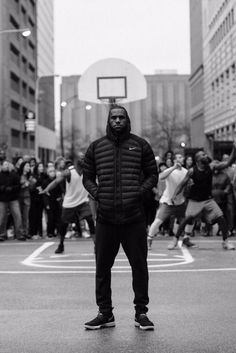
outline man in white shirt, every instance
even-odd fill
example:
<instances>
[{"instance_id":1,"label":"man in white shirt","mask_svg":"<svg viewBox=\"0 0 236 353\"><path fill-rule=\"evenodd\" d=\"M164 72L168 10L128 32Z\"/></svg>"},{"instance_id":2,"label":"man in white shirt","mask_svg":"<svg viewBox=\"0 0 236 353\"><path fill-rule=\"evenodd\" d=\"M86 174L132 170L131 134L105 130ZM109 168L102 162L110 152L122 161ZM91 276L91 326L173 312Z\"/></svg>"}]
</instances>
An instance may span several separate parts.
<instances>
[{"instance_id":1,"label":"man in white shirt","mask_svg":"<svg viewBox=\"0 0 236 353\"><path fill-rule=\"evenodd\" d=\"M64 252L64 242L65 236L67 229L69 223L77 223L84 218L88 224L91 236L94 240L95 229L91 209L89 205L88 192L84 187L82 181L82 169L80 159L77 164L77 171L74 166L69 159L66 163L66 169L62 171L60 175L45 188L41 193L48 193L60 183L65 182L66 186L64 200L63 198L61 221L59 232L60 234L60 242L57 249L56 249L55 253L59 254Z\"/></svg>"},{"instance_id":2,"label":"man in white shirt","mask_svg":"<svg viewBox=\"0 0 236 353\"><path fill-rule=\"evenodd\" d=\"M154 221L151 225L149 229L148 236L148 245L149 249L151 249L153 237L157 234L162 223L166 220L171 216L175 216L178 222L183 218L184 218L186 205L185 202L184 190L178 194L178 198L175 199L175 204L173 204L172 199L173 196L177 187L181 182L187 174L187 169L183 168L184 158L181 153L176 153L174 157L174 164L172 167L168 168L159 174L159 180L165 180L166 186L162 196L160 200L160 206L156 213L156 217ZM183 240L183 245L185 241L185 238L188 243L188 246L192 246L195 245L190 242L189 238L185 237Z\"/></svg>"}]
</instances>

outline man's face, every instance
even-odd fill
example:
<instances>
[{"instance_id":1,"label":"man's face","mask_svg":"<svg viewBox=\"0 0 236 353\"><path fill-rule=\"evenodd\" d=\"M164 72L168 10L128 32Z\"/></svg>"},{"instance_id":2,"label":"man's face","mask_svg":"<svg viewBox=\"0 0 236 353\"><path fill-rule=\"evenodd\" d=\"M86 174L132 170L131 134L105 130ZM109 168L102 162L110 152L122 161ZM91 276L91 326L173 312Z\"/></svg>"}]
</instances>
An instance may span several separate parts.
<instances>
[{"instance_id":1,"label":"man's face","mask_svg":"<svg viewBox=\"0 0 236 353\"><path fill-rule=\"evenodd\" d=\"M198 161L199 161L204 164L209 164L209 159L206 153L202 151L200 151L198 157Z\"/></svg>"},{"instance_id":2,"label":"man's face","mask_svg":"<svg viewBox=\"0 0 236 353\"><path fill-rule=\"evenodd\" d=\"M179 163L179 164L183 165L184 161L184 158L182 154L176 154L175 157L175 162Z\"/></svg>"},{"instance_id":3,"label":"man's face","mask_svg":"<svg viewBox=\"0 0 236 353\"><path fill-rule=\"evenodd\" d=\"M109 120L109 122L112 128L113 129L117 132L121 132L127 125L128 121L124 110L120 108L114 108L116 109L112 109Z\"/></svg>"}]
</instances>

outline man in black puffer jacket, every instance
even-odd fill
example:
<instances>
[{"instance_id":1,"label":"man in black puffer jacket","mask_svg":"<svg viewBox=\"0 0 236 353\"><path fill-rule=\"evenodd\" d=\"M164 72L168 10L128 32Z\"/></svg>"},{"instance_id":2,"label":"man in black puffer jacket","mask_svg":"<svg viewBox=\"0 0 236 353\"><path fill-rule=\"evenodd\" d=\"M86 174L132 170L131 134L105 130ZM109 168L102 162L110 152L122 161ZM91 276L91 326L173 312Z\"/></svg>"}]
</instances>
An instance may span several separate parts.
<instances>
[{"instance_id":1,"label":"man in black puffer jacket","mask_svg":"<svg viewBox=\"0 0 236 353\"><path fill-rule=\"evenodd\" d=\"M132 267L135 311L135 325L144 330L153 329L154 325L148 318L146 314L148 310L147 306L149 301L148 290L147 245L147 238L143 205L143 197L157 184L158 174L154 154L149 144L142 138L130 133L130 120L126 108L116 105L110 108L107 125L106 135L92 143L88 149L84 161L83 182L85 187L98 204L96 230L96 301L100 311L96 318L85 324L86 329L96 329L115 326L115 320L112 312L111 287L111 270L121 243Z\"/></svg>"}]
</instances>

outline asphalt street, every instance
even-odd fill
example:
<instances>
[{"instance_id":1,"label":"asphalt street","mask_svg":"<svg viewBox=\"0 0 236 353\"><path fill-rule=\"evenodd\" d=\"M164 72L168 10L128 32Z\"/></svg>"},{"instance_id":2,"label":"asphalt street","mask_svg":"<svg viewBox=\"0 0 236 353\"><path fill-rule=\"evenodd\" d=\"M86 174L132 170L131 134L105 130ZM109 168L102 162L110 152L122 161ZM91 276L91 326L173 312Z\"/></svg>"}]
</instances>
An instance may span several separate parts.
<instances>
[{"instance_id":1,"label":"asphalt street","mask_svg":"<svg viewBox=\"0 0 236 353\"><path fill-rule=\"evenodd\" d=\"M130 269L122 249L118 255L114 268L112 279L113 303L117 327L95 331L85 331L83 324L97 315L94 294L94 262L93 245L91 240L66 240L65 254L55 256L56 243L45 241L29 241L22 243L8 240L0 245L0 275L1 279L0 322L0 353L128 353L132 352L143 353L236 353L236 347L236 251L227 252L222 249L220 238L196 238L199 249L167 251L168 239L155 240L148 257L150 273L150 294L149 317L155 324L155 331L143 332L134 326L133 296Z\"/></svg>"}]
</instances>

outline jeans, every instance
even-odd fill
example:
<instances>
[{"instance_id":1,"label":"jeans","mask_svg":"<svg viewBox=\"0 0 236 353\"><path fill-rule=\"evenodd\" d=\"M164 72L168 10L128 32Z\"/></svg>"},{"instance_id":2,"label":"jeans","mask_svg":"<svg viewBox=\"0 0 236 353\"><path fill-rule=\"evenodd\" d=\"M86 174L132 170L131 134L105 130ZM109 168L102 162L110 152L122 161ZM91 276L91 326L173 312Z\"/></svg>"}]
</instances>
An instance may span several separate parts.
<instances>
[{"instance_id":1,"label":"jeans","mask_svg":"<svg viewBox=\"0 0 236 353\"><path fill-rule=\"evenodd\" d=\"M111 314L112 310L111 285L111 269L113 265L121 243L132 269L132 282L134 294L134 302L136 314L145 313L148 311L147 305L149 301L148 292L148 280L147 253L147 236L145 223L117 225L102 224L98 222L96 226L96 241L95 245L96 261L96 301L99 308L99 311L105 314Z\"/></svg>"},{"instance_id":2,"label":"jeans","mask_svg":"<svg viewBox=\"0 0 236 353\"><path fill-rule=\"evenodd\" d=\"M13 218L14 224L15 234L16 238L20 237L22 234L22 222L20 209L19 202L18 200L12 200L14 201L4 202L0 202L0 237L4 237L6 234L7 213L9 207L9 209L11 214Z\"/></svg>"},{"instance_id":3,"label":"jeans","mask_svg":"<svg viewBox=\"0 0 236 353\"><path fill-rule=\"evenodd\" d=\"M29 235L29 217L30 201L30 197L24 197L21 196L19 199L20 208L22 220L22 229L24 237Z\"/></svg>"}]
</instances>

